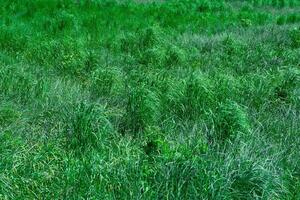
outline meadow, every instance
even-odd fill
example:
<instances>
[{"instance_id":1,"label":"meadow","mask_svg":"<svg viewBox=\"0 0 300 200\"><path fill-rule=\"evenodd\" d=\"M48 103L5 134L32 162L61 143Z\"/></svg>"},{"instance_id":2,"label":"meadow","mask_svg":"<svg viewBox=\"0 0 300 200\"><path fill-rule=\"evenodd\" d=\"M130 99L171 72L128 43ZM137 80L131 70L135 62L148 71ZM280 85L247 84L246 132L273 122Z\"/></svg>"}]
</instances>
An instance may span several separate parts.
<instances>
[{"instance_id":1,"label":"meadow","mask_svg":"<svg viewBox=\"0 0 300 200\"><path fill-rule=\"evenodd\" d=\"M300 0L292 0L102 0L0 0L0 199L165 199L250 200L254 199L277 200L300 200Z\"/></svg>"}]
</instances>

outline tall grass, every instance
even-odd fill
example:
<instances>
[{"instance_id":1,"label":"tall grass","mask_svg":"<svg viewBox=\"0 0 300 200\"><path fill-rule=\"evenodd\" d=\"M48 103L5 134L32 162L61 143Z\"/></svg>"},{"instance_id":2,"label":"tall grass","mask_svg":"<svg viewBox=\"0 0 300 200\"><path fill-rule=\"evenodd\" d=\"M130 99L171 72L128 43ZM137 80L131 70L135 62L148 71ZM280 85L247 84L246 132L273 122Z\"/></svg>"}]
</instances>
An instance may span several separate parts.
<instances>
[{"instance_id":1,"label":"tall grass","mask_svg":"<svg viewBox=\"0 0 300 200\"><path fill-rule=\"evenodd\" d=\"M299 140L300 123L299 18L299 3L295 0L212 1L202 0L141 1L93 0L80 1L62 0L14 1L0 0L0 199L300 199L300 167Z\"/></svg>"}]
</instances>

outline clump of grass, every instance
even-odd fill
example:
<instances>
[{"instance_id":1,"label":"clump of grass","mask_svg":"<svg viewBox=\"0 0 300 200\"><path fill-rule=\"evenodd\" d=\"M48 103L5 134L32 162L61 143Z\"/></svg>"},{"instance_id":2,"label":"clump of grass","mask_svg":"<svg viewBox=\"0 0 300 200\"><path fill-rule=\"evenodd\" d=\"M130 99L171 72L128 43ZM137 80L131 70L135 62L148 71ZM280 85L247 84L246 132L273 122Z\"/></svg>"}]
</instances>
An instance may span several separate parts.
<instances>
[{"instance_id":1,"label":"clump of grass","mask_svg":"<svg viewBox=\"0 0 300 200\"><path fill-rule=\"evenodd\" d=\"M84 45L82 41L76 41L70 38L65 38L61 41L55 40L42 40L39 46L34 45L26 52L26 56L28 60L34 61L39 64L45 65L56 69L65 74L70 74L77 75L81 73L85 72L86 68L90 68L90 66L87 66L87 61L89 57L88 53L83 46Z\"/></svg>"},{"instance_id":2,"label":"clump of grass","mask_svg":"<svg viewBox=\"0 0 300 200\"><path fill-rule=\"evenodd\" d=\"M272 85L271 81L272 79L272 75L268 74L258 74L254 75L253 74L246 76L241 82L241 87L247 89L243 89L244 91L243 95L247 104L251 105L251 107L256 108L258 108L265 104L265 102L268 102L268 100L272 94Z\"/></svg>"},{"instance_id":3,"label":"clump of grass","mask_svg":"<svg viewBox=\"0 0 300 200\"><path fill-rule=\"evenodd\" d=\"M75 19L74 14L69 13L63 10L62 11L56 14L54 20L52 20L51 19L50 24L44 24L44 27L49 29L48 33L49 32L55 34L62 32L65 30L67 30L77 28L76 25L77 25Z\"/></svg>"},{"instance_id":4,"label":"clump of grass","mask_svg":"<svg viewBox=\"0 0 300 200\"><path fill-rule=\"evenodd\" d=\"M122 89L123 85L122 78L123 78L119 71L114 69L108 68L98 68L92 73L91 84L91 90L93 95L105 97L103 96L114 96L118 94Z\"/></svg>"},{"instance_id":5,"label":"clump of grass","mask_svg":"<svg viewBox=\"0 0 300 200\"><path fill-rule=\"evenodd\" d=\"M186 84L186 86L183 100L184 112L182 118L195 119L200 118L205 112L207 108L214 104L213 92L210 89L210 80L200 74L196 73L191 75Z\"/></svg>"},{"instance_id":6,"label":"clump of grass","mask_svg":"<svg viewBox=\"0 0 300 200\"><path fill-rule=\"evenodd\" d=\"M277 20L276 24L277 23L279 25L284 25L286 22L286 17L284 16L280 16Z\"/></svg>"},{"instance_id":7,"label":"clump of grass","mask_svg":"<svg viewBox=\"0 0 300 200\"><path fill-rule=\"evenodd\" d=\"M222 47L224 50L225 55L232 56L233 56L241 51L241 45L236 40L231 37L233 36L228 36L224 38L221 43Z\"/></svg>"},{"instance_id":8,"label":"clump of grass","mask_svg":"<svg viewBox=\"0 0 300 200\"><path fill-rule=\"evenodd\" d=\"M126 53L137 54L146 50L154 47L158 45L162 42L162 33L159 27L155 26L153 26L130 34L125 37L121 38L120 44L121 51L125 52Z\"/></svg>"},{"instance_id":9,"label":"clump of grass","mask_svg":"<svg viewBox=\"0 0 300 200\"><path fill-rule=\"evenodd\" d=\"M121 40L121 50L126 53L130 53L132 56L137 57L138 63L144 65L157 68L176 66L183 63L186 59L186 54L184 50L175 45L170 43L168 37L165 33L161 31L159 27L154 26L149 28L139 31L133 35L130 35L124 39Z\"/></svg>"},{"instance_id":10,"label":"clump of grass","mask_svg":"<svg viewBox=\"0 0 300 200\"><path fill-rule=\"evenodd\" d=\"M145 129L144 133L141 138L142 138L142 142L141 143L143 147L143 149L146 155L149 156L150 159L154 159L154 157L169 150L169 146L167 142L165 141L165 137L161 131L159 127L155 126L149 126Z\"/></svg>"},{"instance_id":11,"label":"clump of grass","mask_svg":"<svg viewBox=\"0 0 300 200\"><path fill-rule=\"evenodd\" d=\"M139 63L147 66L154 67L163 67L165 63L165 59L167 55L166 55L167 53L165 49L161 47L155 47L147 49L145 51L141 52L139 60Z\"/></svg>"},{"instance_id":12,"label":"clump of grass","mask_svg":"<svg viewBox=\"0 0 300 200\"><path fill-rule=\"evenodd\" d=\"M0 48L14 53L20 52L24 50L27 44L27 40L25 36L20 33L20 30L13 25L8 26L4 25L0 25Z\"/></svg>"},{"instance_id":13,"label":"clump of grass","mask_svg":"<svg viewBox=\"0 0 300 200\"><path fill-rule=\"evenodd\" d=\"M283 8L287 6L287 0L279 0L278 2L278 6L279 8Z\"/></svg>"},{"instance_id":14,"label":"clump of grass","mask_svg":"<svg viewBox=\"0 0 300 200\"><path fill-rule=\"evenodd\" d=\"M212 11L216 12L217 11L221 11L225 9L226 7L226 3L223 1L213 1L199 0L201 1L196 1L197 5L197 11L202 12L207 12Z\"/></svg>"},{"instance_id":15,"label":"clump of grass","mask_svg":"<svg viewBox=\"0 0 300 200\"><path fill-rule=\"evenodd\" d=\"M201 12L206 12L210 10L211 9L210 6L211 6L209 1L204 1L200 2L200 3L198 7L198 11Z\"/></svg>"},{"instance_id":16,"label":"clump of grass","mask_svg":"<svg viewBox=\"0 0 300 200\"><path fill-rule=\"evenodd\" d=\"M125 53L125 54L129 54L137 59L137 61L141 64L149 66L150 65L156 65L161 66L163 63L164 58L165 54L164 50L161 47L162 40L161 36L162 34L158 27L150 27L137 32L134 34L127 35L126 37L121 39L121 51Z\"/></svg>"},{"instance_id":17,"label":"clump of grass","mask_svg":"<svg viewBox=\"0 0 300 200\"><path fill-rule=\"evenodd\" d=\"M294 48L299 48L300 46L300 28L296 29L292 29L294 30L290 31L289 35L291 40L291 46Z\"/></svg>"},{"instance_id":18,"label":"clump of grass","mask_svg":"<svg viewBox=\"0 0 300 200\"><path fill-rule=\"evenodd\" d=\"M20 112L16 109L14 105L7 104L9 105L3 104L5 105L0 105L0 126L3 127L8 126L13 123L21 117L21 116Z\"/></svg>"},{"instance_id":19,"label":"clump of grass","mask_svg":"<svg viewBox=\"0 0 300 200\"><path fill-rule=\"evenodd\" d=\"M176 46L173 45L167 49L166 55L166 59L165 64L167 67L170 66L176 66L182 64L183 64L186 59L186 55L185 51Z\"/></svg>"},{"instance_id":20,"label":"clump of grass","mask_svg":"<svg viewBox=\"0 0 300 200\"><path fill-rule=\"evenodd\" d=\"M292 24L296 23L300 21L300 16L296 14L290 14L287 16L286 23L288 24Z\"/></svg>"},{"instance_id":21,"label":"clump of grass","mask_svg":"<svg viewBox=\"0 0 300 200\"><path fill-rule=\"evenodd\" d=\"M235 164L239 164L235 172L232 173L231 177L231 182L229 190L230 190L230 195L232 199L242 199L263 198L273 198L281 193L286 194L285 188L283 188L279 180L275 171L269 169L265 169L265 164L263 163L254 162L252 157L248 161L244 160ZM268 189L272 189L273 193L270 193Z\"/></svg>"},{"instance_id":22,"label":"clump of grass","mask_svg":"<svg viewBox=\"0 0 300 200\"><path fill-rule=\"evenodd\" d=\"M68 148L76 153L83 153L87 150L98 147L101 142L101 136L106 133L107 130L112 131L110 125L109 121L108 121L105 113L104 108L100 107L97 105L89 104L85 102L81 102L78 106L77 105L71 113L67 113L66 119L68 123L66 129L66 144Z\"/></svg>"},{"instance_id":23,"label":"clump of grass","mask_svg":"<svg viewBox=\"0 0 300 200\"><path fill-rule=\"evenodd\" d=\"M128 89L127 103L126 108L126 112L124 117L125 127L125 131L131 133L136 134L142 131L144 131L147 126L156 125L160 118L160 100L156 92L150 90L144 84L140 83L142 85L136 86L131 86Z\"/></svg>"},{"instance_id":24,"label":"clump of grass","mask_svg":"<svg viewBox=\"0 0 300 200\"><path fill-rule=\"evenodd\" d=\"M274 89L276 98L282 101L290 102L293 98L296 102L298 100L293 97L296 97L294 92L296 91L296 88L299 88L300 75L300 71L298 69L291 67L286 67L279 71L279 75L280 74L275 81L277 82L276 86Z\"/></svg>"},{"instance_id":25,"label":"clump of grass","mask_svg":"<svg viewBox=\"0 0 300 200\"><path fill-rule=\"evenodd\" d=\"M260 173L256 171L258 169L253 168L249 162L249 164L248 169L243 169L241 170L241 174L236 175L232 178L234 179L231 186L232 194L235 200L236 199L247 199L255 197L261 197L263 194L263 189L264 177L260 177Z\"/></svg>"},{"instance_id":26,"label":"clump of grass","mask_svg":"<svg viewBox=\"0 0 300 200\"><path fill-rule=\"evenodd\" d=\"M161 42L162 42L162 33L159 27L150 27L148 28L147 28L138 33L139 37L138 45L140 49L146 49L151 48L155 46Z\"/></svg>"},{"instance_id":27,"label":"clump of grass","mask_svg":"<svg viewBox=\"0 0 300 200\"><path fill-rule=\"evenodd\" d=\"M213 83L214 89L214 94L213 98L218 102L224 102L228 100L229 99L236 101L239 101L241 96L237 95L239 92L239 91L241 88L240 80L236 78L232 75L220 73L216 73L215 76ZM230 65L229 68L228 70L230 70Z\"/></svg>"},{"instance_id":28,"label":"clump of grass","mask_svg":"<svg viewBox=\"0 0 300 200\"><path fill-rule=\"evenodd\" d=\"M247 114L244 109L235 102L229 101L229 100L224 103L221 103L217 109L216 113L214 116L214 125L216 133L216 134L215 138L220 141L233 140L235 139L238 134L245 134L249 133L251 127L250 124Z\"/></svg>"},{"instance_id":29,"label":"clump of grass","mask_svg":"<svg viewBox=\"0 0 300 200\"><path fill-rule=\"evenodd\" d=\"M32 91L34 88L34 86L36 79L34 74L30 72L26 66L21 67L14 65L12 66L3 67L1 71L0 72L0 91L8 97L15 97L15 100L23 103L27 103L27 102L34 97L30 96L32 95Z\"/></svg>"},{"instance_id":30,"label":"clump of grass","mask_svg":"<svg viewBox=\"0 0 300 200\"><path fill-rule=\"evenodd\" d=\"M171 78L170 77L166 77L160 82L159 83L161 87L160 89L162 104L162 113L164 113L163 117L166 118L171 118L173 119L177 117L183 116L184 111L185 109L183 104L183 100L185 97L185 92L186 84L184 80L180 80Z\"/></svg>"}]
</instances>

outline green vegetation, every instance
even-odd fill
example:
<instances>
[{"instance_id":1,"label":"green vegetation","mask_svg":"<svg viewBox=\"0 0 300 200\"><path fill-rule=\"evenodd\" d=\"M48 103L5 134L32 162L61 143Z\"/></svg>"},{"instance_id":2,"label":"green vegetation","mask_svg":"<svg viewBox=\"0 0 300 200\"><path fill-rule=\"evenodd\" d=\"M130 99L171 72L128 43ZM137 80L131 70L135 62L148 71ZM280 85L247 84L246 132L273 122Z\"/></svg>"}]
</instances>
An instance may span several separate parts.
<instances>
[{"instance_id":1,"label":"green vegetation","mask_svg":"<svg viewBox=\"0 0 300 200\"><path fill-rule=\"evenodd\" d=\"M294 200L300 198L300 0L171 0L161 1L123 0L0 0L0 199L229 199L263 199Z\"/></svg>"}]
</instances>

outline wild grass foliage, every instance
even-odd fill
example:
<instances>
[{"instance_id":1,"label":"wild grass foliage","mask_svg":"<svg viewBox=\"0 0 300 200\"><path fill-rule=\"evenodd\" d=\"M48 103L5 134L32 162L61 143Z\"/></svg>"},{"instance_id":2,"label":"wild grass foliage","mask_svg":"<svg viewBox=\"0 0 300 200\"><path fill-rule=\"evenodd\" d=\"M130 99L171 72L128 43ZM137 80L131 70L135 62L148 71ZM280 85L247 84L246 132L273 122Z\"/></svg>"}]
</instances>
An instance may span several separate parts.
<instances>
[{"instance_id":1,"label":"wild grass foliage","mask_svg":"<svg viewBox=\"0 0 300 200\"><path fill-rule=\"evenodd\" d=\"M16 1L0 0L0 199L300 199L300 161L299 157L300 93L299 49L300 45L299 14L300 5L297 0L210 1L204 0L172 1L126 1L108 0L102 1L44 0L32 1L28 0Z\"/></svg>"}]
</instances>

